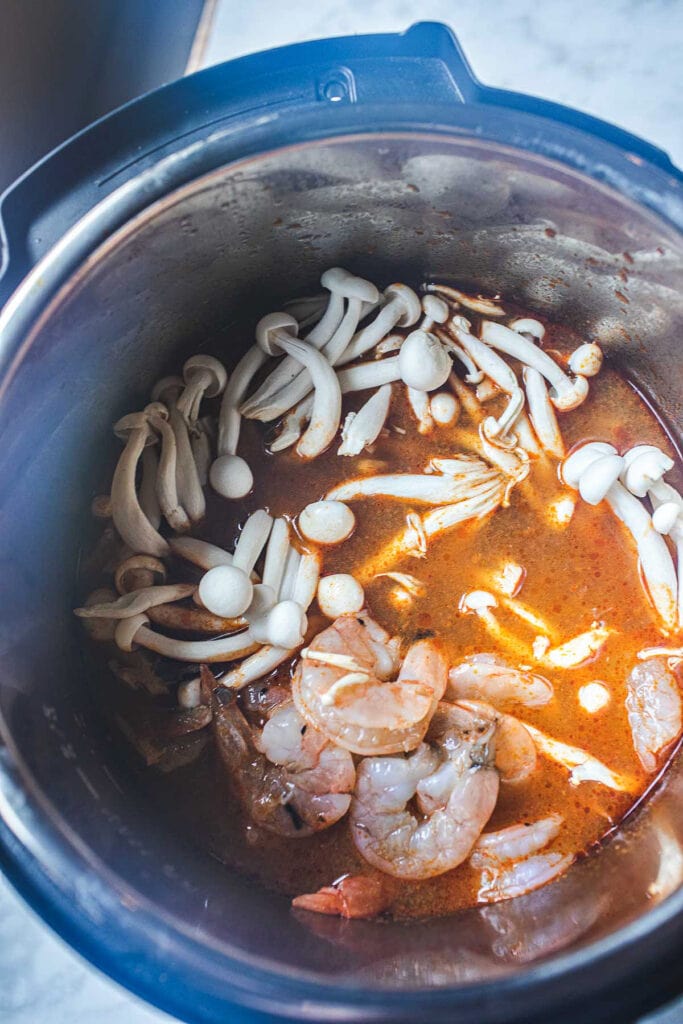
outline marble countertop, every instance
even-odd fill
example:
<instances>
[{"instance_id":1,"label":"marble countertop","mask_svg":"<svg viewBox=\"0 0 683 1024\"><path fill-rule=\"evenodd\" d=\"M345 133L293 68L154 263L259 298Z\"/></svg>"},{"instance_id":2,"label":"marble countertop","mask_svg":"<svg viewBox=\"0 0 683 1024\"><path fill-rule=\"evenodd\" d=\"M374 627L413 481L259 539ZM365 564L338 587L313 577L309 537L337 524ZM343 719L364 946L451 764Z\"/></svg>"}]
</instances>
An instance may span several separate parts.
<instances>
[{"instance_id":1,"label":"marble countertop","mask_svg":"<svg viewBox=\"0 0 683 1024\"><path fill-rule=\"evenodd\" d=\"M683 48L683 3L679 0L604 0L598 4L580 0L502 0L484 5L478 0L422 0L417 18L415 7L406 0L348 0L343 4L329 0L291 0L285 5L272 0L253 0L243 4L219 0L204 56L207 64L290 42L335 35L402 30L418 19L448 22L456 32L475 73L484 83L538 95L571 105L622 126L663 148L679 166L683 165L683 92L680 71ZM156 1024L172 1019L140 1003L81 960L41 923L0 877L0 1021L7 1024ZM676 1024L683 1021L683 1007L657 1016L657 1024Z\"/></svg>"}]
</instances>

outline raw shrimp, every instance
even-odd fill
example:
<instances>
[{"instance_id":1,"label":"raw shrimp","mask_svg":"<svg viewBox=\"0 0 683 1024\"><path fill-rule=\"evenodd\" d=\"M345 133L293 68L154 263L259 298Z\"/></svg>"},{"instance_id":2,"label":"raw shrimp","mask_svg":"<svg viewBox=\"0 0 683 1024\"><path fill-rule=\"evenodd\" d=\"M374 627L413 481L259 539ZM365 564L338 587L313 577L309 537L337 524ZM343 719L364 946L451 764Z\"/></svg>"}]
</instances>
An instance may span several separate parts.
<instances>
[{"instance_id":1,"label":"raw shrimp","mask_svg":"<svg viewBox=\"0 0 683 1024\"><path fill-rule=\"evenodd\" d=\"M420 743L446 686L448 665L437 644L430 640L420 640L411 645L401 665L395 641L368 615L362 612L359 616L343 615L317 636L303 653L293 677L292 694L298 710L308 722L334 742L352 752L361 755L387 754L412 750Z\"/></svg>"},{"instance_id":2,"label":"raw shrimp","mask_svg":"<svg viewBox=\"0 0 683 1024\"><path fill-rule=\"evenodd\" d=\"M255 823L276 834L291 838L308 836L337 822L348 810L355 779L355 770L351 755L306 724L290 701L279 704L273 711L261 732L252 729L235 702L223 706L216 699L213 722L220 754L230 773L232 784L243 806Z\"/></svg>"},{"instance_id":3,"label":"raw shrimp","mask_svg":"<svg viewBox=\"0 0 683 1024\"><path fill-rule=\"evenodd\" d=\"M682 726L681 700L676 678L664 659L651 659L635 666L627 680L628 695L626 699L626 706L635 749L643 768L648 772L653 772L657 766L657 754L679 736Z\"/></svg>"},{"instance_id":4,"label":"raw shrimp","mask_svg":"<svg viewBox=\"0 0 683 1024\"><path fill-rule=\"evenodd\" d=\"M451 715L459 714L474 715L479 727L483 728L486 723L494 721L496 725L495 765L502 783L515 784L525 781L536 770L538 761L535 743L527 727L517 719L509 714L498 712L488 703L472 700L458 700L452 707Z\"/></svg>"},{"instance_id":5,"label":"raw shrimp","mask_svg":"<svg viewBox=\"0 0 683 1024\"><path fill-rule=\"evenodd\" d=\"M558 834L564 819L557 813L534 822L516 825L494 832L482 835L478 841L470 858L470 863L473 868L482 870L478 895L479 902L495 902L528 893L549 882L567 869L575 858L572 854L564 855L558 852L541 852Z\"/></svg>"},{"instance_id":6,"label":"raw shrimp","mask_svg":"<svg viewBox=\"0 0 683 1024\"><path fill-rule=\"evenodd\" d=\"M304 894L294 898L291 905L296 909L301 909L332 916L340 916L346 918L374 918L388 908L390 901L386 891L379 879L363 876L346 875L331 885L322 888L316 893Z\"/></svg>"},{"instance_id":7,"label":"raw shrimp","mask_svg":"<svg viewBox=\"0 0 683 1024\"><path fill-rule=\"evenodd\" d=\"M432 719L427 741L408 757L368 757L358 765L356 786L350 812L352 835L359 852L372 865L389 874L406 879L425 879L453 869L466 859L494 809L498 794L499 778L494 766L497 720L494 714L485 718L460 706L441 703ZM414 797L422 819L418 819L407 805Z\"/></svg>"},{"instance_id":8,"label":"raw shrimp","mask_svg":"<svg viewBox=\"0 0 683 1024\"><path fill-rule=\"evenodd\" d=\"M470 698L488 701L497 707L506 704L515 704L530 707L539 707L548 703L553 697L553 686L548 680L541 676L528 672L524 672L510 666L494 654L482 653L468 657L450 670L445 698L449 700L457 700L461 698Z\"/></svg>"}]
</instances>

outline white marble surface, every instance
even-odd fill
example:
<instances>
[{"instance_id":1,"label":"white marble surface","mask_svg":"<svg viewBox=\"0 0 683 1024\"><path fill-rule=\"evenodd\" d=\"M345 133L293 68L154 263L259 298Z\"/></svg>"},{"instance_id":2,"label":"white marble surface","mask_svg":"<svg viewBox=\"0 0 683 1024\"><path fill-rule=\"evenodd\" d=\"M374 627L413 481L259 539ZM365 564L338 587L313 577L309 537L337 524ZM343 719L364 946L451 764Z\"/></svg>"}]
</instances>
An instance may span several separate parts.
<instances>
[{"instance_id":1,"label":"white marble surface","mask_svg":"<svg viewBox=\"0 0 683 1024\"><path fill-rule=\"evenodd\" d=\"M277 0L220 0L204 60L210 63L289 42L340 34L402 30L416 20L442 20L453 26L477 75L487 84L523 91L566 103L616 123L644 137L668 151L674 161L683 166L683 83L681 79L681 55L683 51L683 0L479 0L422 0L418 9L406 0L290 0L285 4ZM171 1018L143 1005L89 967L46 929L0 878L0 1021L6 1024L158 1024ZM674 1024L683 1020L683 1010L673 1010L657 1023Z\"/></svg>"}]
</instances>

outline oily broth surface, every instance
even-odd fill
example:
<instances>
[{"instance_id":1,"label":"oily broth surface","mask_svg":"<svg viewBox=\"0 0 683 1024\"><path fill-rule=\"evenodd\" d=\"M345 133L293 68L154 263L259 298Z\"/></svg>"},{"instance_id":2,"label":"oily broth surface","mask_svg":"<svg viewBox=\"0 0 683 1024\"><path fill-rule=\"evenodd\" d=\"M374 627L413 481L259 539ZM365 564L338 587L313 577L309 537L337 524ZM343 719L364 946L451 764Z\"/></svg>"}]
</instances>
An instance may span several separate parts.
<instances>
[{"instance_id":1,"label":"oily broth surface","mask_svg":"<svg viewBox=\"0 0 683 1024\"><path fill-rule=\"evenodd\" d=\"M609 508L591 508L580 501L568 527L550 527L543 512L549 503L569 492L558 481L555 462L535 463L527 481L514 489L510 506L481 521L454 528L430 543L426 559L404 558L391 568L412 573L426 586L424 595L401 605L394 600L395 583L383 577L366 585L368 610L389 630L400 634L406 643L431 632L444 643L452 664L475 652L493 652L517 664L519 658L497 644L476 617L458 614L459 597L470 589L494 589L490 574L508 560L525 567L526 577L519 598L552 626L559 642L585 630L598 619L614 630L596 661L574 671L535 669L552 681L556 698L544 708L518 710L519 717L558 739L583 748L635 782L635 794L616 793L593 782L570 787L566 770L541 757L538 771L523 785L501 787L498 803L487 830L536 819L559 809L566 819L558 838L546 849L561 852L588 851L616 826L652 781L642 770L634 752L624 704L627 677L641 648L662 641L638 578L635 548ZM224 863L287 895L313 891L346 873L377 874L356 852L346 820L308 839L283 840L252 827L232 796L219 759L209 750L197 764L147 783L175 821L181 818ZM295 515L306 503L321 498L332 486L356 476L387 472L422 472L431 457L468 451L472 433L464 411L455 427L435 429L429 437L420 435L396 385L388 431L369 453L349 459L336 456L336 445L310 464L290 452L269 457L263 450L264 429L245 422L239 449L254 470L255 489L245 502L230 503L209 496L208 516L196 535L230 548L247 513L265 506L272 515ZM637 394L616 372L606 367L592 380L589 398L578 410L559 416L567 448L584 439L612 440L621 450L636 443L654 443L675 455L664 432ZM466 863L452 872L418 883L382 877L393 897L390 913L399 918L448 913L476 903L478 876ZM406 503L374 498L351 503L357 518L356 532L345 543L325 552L322 573L353 572L405 525ZM613 696L607 707L593 716L579 708L578 687L593 680L604 681ZM531 644L537 631L520 623L501 607L496 613L502 623ZM328 624L313 605L310 616L310 637ZM288 683L291 665L286 664L268 680ZM366 393L344 404L345 412L363 403ZM554 333L553 346L566 348ZM564 338L570 349L577 341Z\"/></svg>"}]
</instances>

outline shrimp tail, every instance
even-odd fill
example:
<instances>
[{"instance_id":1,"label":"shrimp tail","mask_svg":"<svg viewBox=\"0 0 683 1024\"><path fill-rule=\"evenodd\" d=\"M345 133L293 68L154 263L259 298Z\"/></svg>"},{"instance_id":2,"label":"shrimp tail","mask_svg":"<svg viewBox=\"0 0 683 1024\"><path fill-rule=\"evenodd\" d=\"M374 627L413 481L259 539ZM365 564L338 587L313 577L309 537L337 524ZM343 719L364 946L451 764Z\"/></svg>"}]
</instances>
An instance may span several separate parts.
<instances>
[{"instance_id":1,"label":"shrimp tail","mask_svg":"<svg viewBox=\"0 0 683 1024\"><path fill-rule=\"evenodd\" d=\"M315 893L303 894L294 898L292 902L293 908L331 916L337 916L348 919L369 919L377 916L386 910L390 902L387 893L380 880L364 876L353 876L349 875L331 886L323 887Z\"/></svg>"}]
</instances>

